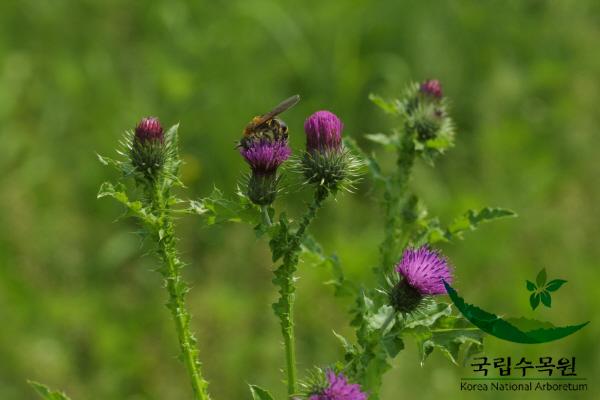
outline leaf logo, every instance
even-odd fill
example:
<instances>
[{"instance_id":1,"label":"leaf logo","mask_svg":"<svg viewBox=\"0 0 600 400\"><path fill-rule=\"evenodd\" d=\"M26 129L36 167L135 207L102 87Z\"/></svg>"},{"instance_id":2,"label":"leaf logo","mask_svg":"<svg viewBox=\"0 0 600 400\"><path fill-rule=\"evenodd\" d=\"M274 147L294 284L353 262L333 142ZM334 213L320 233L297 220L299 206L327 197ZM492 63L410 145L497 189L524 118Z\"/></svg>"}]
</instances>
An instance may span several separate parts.
<instances>
[{"instance_id":1,"label":"leaf logo","mask_svg":"<svg viewBox=\"0 0 600 400\"><path fill-rule=\"evenodd\" d=\"M544 267L538 274L536 278L536 284L526 279L526 287L528 291L532 292L529 299L531 308L534 310L539 306L540 302L550 309L552 302L551 292L557 291L567 281L562 279L555 279L546 283L547 279L547 274Z\"/></svg>"}]
</instances>

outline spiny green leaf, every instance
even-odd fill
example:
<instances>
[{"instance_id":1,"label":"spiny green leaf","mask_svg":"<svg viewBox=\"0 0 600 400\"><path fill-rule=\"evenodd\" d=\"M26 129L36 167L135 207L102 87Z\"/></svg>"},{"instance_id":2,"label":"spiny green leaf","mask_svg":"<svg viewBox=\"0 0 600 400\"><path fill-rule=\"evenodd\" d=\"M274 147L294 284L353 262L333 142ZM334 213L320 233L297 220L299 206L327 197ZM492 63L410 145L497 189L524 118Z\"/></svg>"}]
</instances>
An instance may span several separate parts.
<instances>
[{"instance_id":1,"label":"spiny green leaf","mask_svg":"<svg viewBox=\"0 0 600 400\"><path fill-rule=\"evenodd\" d=\"M365 318L368 323L370 328L374 330L378 330L382 328L384 323L396 313L393 307L388 305L384 305L379 308L379 310L374 314Z\"/></svg>"},{"instance_id":2,"label":"spiny green leaf","mask_svg":"<svg viewBox=\"0 0 600 400\"><path fill-rule=\"evenodd\" d=\"M37 382L31 381L27 381L43 399L48 400L70 400L68 396L61 392L51 390L47 386Z\"/></svg>"},{"instance_id":3,"label":"spiny green leaf","mask_svg":"<svg viewBox=\"0 0 600 400\"><path fill-rule=\"evenodd\" d=\"M381 145L388 148L393 149L399 146L399 139L396 133L389 135L382 133L376 133L374 134L368 134L364 135L365 138L373 142Z\"/></svg>"},{"instance_id":4,"label":"spiny green leaf","mask_svg":"<svg viewBox=\"0 0 600 400\"><path fill-rule=\"evenodd\" d=\"M269 392L267 390L263 389L256 385L249 385L253 399L254 400L273 400L273 398Z\"/></svg>"},{"instance_id":5,"label":"spiny green leaf","mask_svg":"<svg viewBox=\"0 0 600 400\"><path fill-rule=\"evenodd\" d=\"M387 335L381 340L382 345L386 352L389 357L393 359L404 349L404 343L403 339L399 336L395 335Z\"/></svg>"},{"instance_id":6,"label":"spiny green leaf","mask_svg":"<svg viewBox=\"0 0 600 400\"><path fill-rule=\"evenodd\" d=\"M140 201L130 201L126 193L123 185L119 184L116 186L109 182L104 182L99 189L98 198L111 197L113 198L126 207L129 213L134 216L151 225L155 223L156 219L149 210L145 209Z\"/></svg>"},{"instance_id":7,"label":"spiny green leaf","mask_svg":"<svg viewBox=\"0 0 600 400\"><path fill-rule=\"evenodd\" d=\"M411 324L411 328L406 328L405 332L411 334L416 340L419 351L421 364L423 364L427 358L435 349L439 349L452 363L459 364L461 360L465 360L472 355L481 351L483 347L483 332L461 316L457 316L449 315L447 310L450 310L449 305L445 304L440 304L445 307L436 307L444 311L432 314L435 319L429 318L421 321L429 323Z\"/></svg>"},{"instance_id":8,"label":"spiny green leaf","mask_svg":"<svg viewBox=\"0 0 600 400\"><path fill-rule=\"evenodd\" d=\"M567 282L566 280L559 279L555 279L551 281L545 286L545 290L546 290L549 292L553 292L559 289L563 284Z\"/></svg>"},{"instance_id":9,"label":"spiny green leaf","mask_svg":"<svg viewBox=\"0 0 600 400\"><path fill-rule=\"evenodd\" d=\"M244 194L238 191L237 196L232 199L227 199L219 189L215 187L209 196L198 200L190 201L187 212L199 215L203 218L206 225L210 225L228 222L242 222L257 225L261 223L261 212L259 208L250 202Z\"/></svg>"},{"instance_id":10,"label":"spiny green leaf","mask_svg":"<svg viewBox=\"0 0 600 400\"><path fill-rule=\"evenodd\" d=\"M462 239L462 234L467 231L475 230L481 223L490 221L501 218L514 217L517 215L513 211L506 209L485 207L479 210L469 210L462 216L455 219L448 227L445 235L448 240L455 238Z\"/></svg>"},{"instance_id":11,"label":"spiny green leaf","mask_svg":"<svg viewBox=\"0 0 600 400\"><path fill-rule=\"evenodd\" d=\"M536 290L537 287L536 286L534 283L528 280L526 280L526 287L528 291L532 291Z\"/></svg>"},{"instance_id":12,"label":"spiny green leaf","mask_svg":"<svg viewBox=\"0 0 600 400\"><path fill-rule=\"evenodd\" d=\"M538 274L536 278L536 282L538 287L544 287L545 284L547 279L547 274L545 268L543 268Z\"/></svg>"},{"instance_id":13,"label":"spiny green leaf","mask_svg":"<svg viewBox=\"0 0 600 400\"><path fill-rule=\"evenodd\" d=\"M355 346L353 345L343 336L334 331L333 332L334 336L339 340L343 347L345 352L348 354L353 354L355 351Z\"/></svg>"},{"instance_id":14,"label":"spiny green leaf","mask_svg":"<svg viewBox=\"0 0 600 400\"><path fill-rule=\"evenodd\" d=\"M104 165L113 167L120 171L122 171L122 162L99 154L96 154L99 161Z\"/></svg>"},{"instance_id":15,"label":"spiny green leaf","mask_svg":"<svg viewBox=\"0 0 600 400\"><path fill-rule=\"evenodd\" d=\"M395 115L399 115L400 111L399 110L399 106L397 101L390 101L386 100L379 96L374 94L370 94L369 99L377 106L385 112L389 114Z\"/></svg>"},{"instance_id":16,"label":"spiny green leaf","mask_svg":"<svg viewBox=\"0 0 600 400\"><path fill-rule=\"evenodd\" d=\"M551 306L551 297L550 293L544 290L540 293L541 301L545 306L550 308Z\"/></svg>"},{"instance_id":17,"label":"spiny green leaf","mask_svg":"<svg viewBox=\"0 0 600 400\"><path fill-rule=\"evenodd\" d=\"M358 289L354 283L346 279L338 257L334 254L329 256L325 255L319 243L311 235L307 234L303 240L301 258L307 263L319 267L330 269L333 276L331 280L326 281L325 284L332 285L335 289L334 295L337 297L342 297L356 294Z\"/></svg>"},{"instance_id":18,"label":"spiny green leaf","mask_svg":"<svg viewBox=\"0 0 600 400\"><path fill-rule=\"evenodd\" d=\"M181 164L178 148L178 132L179 124L175 124L166 131L164 135L165 149L164 175L171 181L166 184L170 186L174 182L179 183L178 176L179 168Z\"/></svg>"},{"instance_id":19,"label":"spiny green leaf","mask_svg":"<svg viewBox=\"0 0 600 400\"><path fill-rule=\"evenodd\" d=\"M467 359L467 354L463 354L468 350L469 357L470 355L483 351L483 338L484 332L474 326L462 316L447 316L438 320L435 327L431 328L432 336L429 344L440 350L453 363L458 365ZM461 351L463 352L461 358Z\"/></svg>"},{"instance_id":20,"label":"spiny green leaf","mask_svg":"<svg viewBox=\"0 0 600 400\"><path fill-rule=\"evenodd\" d=\"M451 304L443 303L432 303L420 310L419 314L410 314L404 318L404 327L409 328L414 328L418 326L422 326L429 327L436 323L442 317L451 315L452 309Z\"/></svg>"}]
</instances>

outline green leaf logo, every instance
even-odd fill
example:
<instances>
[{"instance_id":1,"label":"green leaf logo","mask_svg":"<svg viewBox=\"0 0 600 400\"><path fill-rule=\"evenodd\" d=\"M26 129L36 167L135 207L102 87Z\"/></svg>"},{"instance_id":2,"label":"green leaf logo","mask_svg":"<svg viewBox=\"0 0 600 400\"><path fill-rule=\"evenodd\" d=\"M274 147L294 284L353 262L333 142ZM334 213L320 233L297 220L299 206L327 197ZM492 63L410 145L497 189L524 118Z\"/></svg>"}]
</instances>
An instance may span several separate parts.
<instances>
[{"instance_id":1,"label":"green leaf logo","mask_svg":"<svg viewBox=\"0 0 600 400\"><path fill-rule=\"evenodd\" d=\"M536 276L536 284L526 279L526 289L531 292L532 292L529 298L530 306L534 310L539 306L540 302L550 309L552 302L551 292L557 291L567 281L562 279L554 279L547 283L547 274L544 267Z\"/></svg>"},{"instance_id":2,"label":"green leaf logo","mask_svg":"<svg viewBox=\"0 0 600 400\"><path fill-rule=\"evenodd\" d=\"M467 303L448 283L444 281L445 287L450 298L456 307L468 321L483 331L497 338L517 343L533 344L536 343L545 343L564 338L576 332L588 324L590 321L581 324L564 326L554 326L553 323L524 318L515 318L501 317L482 309L475 305ZM540 293L532 293L532 300L536 302L536 306L541 302L549 301L549 293L547 299Z\"/></svg>"}]
</instances>

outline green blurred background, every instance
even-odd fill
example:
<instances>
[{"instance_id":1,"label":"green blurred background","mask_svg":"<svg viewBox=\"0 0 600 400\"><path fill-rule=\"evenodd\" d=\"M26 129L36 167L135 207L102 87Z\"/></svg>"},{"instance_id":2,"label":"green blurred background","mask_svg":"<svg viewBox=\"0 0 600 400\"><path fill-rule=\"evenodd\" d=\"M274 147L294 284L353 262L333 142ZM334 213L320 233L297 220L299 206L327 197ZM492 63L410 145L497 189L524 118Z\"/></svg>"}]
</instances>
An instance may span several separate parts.
<instances>
[{"instance_id":1,"label":"green blurred background","mask_svg":"<svg viewBox=\"0 0 600 400\"><path fill-rule=\"evenodd\" d=\"M472 207L495 205L514 209L521 217L486 225L464 241L443 247L457 268L457 285L466 298L500 314L534 316L563 324L594 320L583 331L556 343L527 347L487 338L486 356L576 356L578 376L590 378L590 390L579 398L597 398L600 389L592 377L600 375L598 269L599 199L597 150L599 146L600 4L596 1L376 1L254 0L210 1L25 0L0 2L0 316L0 399L34 399L25 382L29 377L65 390L75 399L185 399L191 396L183 368L176 359L178 349L155 262L135 234L132 220L114 222L122 211L115 202L95 199L99 184L116 176L97 162L94 152L112 156L121 133L146 115L158 115L166 126L180 121L181 147L186 164L182 172L188 198L206 196L215 184L231 196L245 166L232 146L249 118L297 92L304 100L286 115L295 149L303 146L302 122L309 113L325 107L342 116L349 134L368 147L361 134L390 130L395 124L366 99L370 91L395 97L409 81L435 77L442 81L458 128L456 147L433 168L419 164L412 186L444 222ZM190 265L184 273L193 286L189 299L205 372L215 399L249 398L247 382L267 387L282 399L283 357L278 327L269 305L275 299L267 246L246 226L228 225L205 229L194 216L180 220L181 251ZM337 252L349 277L369 283L382 233L378 193L366 179L355 195L344 195L327 203L312 230L328 252ZM350 335L346 300L333 298L331 288L323 285L330 272L302 264L297 303L298 357L302 367L328 364L342 354L331 329ZM474 374L454 366L436 352L421 369L414 344L409 341L383 384L383 398L506 398L515 394L460 394L458 377ZM532 278L544 266L551 277L570 281L553 296L554 307L530 312L523 280ZM305 195L290 194L277 204L299 213ZM547 393L527 397L561 398L565 394Z\"/></svg>"}]
</instances>

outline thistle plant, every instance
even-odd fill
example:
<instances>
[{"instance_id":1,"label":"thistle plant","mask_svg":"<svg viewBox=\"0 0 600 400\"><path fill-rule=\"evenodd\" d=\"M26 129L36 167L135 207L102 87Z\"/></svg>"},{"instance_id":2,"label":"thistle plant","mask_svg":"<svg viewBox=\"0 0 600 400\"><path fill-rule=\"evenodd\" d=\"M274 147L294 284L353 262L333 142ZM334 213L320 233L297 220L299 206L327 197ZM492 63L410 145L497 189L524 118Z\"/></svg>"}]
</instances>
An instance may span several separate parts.
<instances>
[{"instance_id":1,"label":"thistle plant","mask_svg":"<svg viewBox=\"0 0 600 400\"><path fill-rule=\"evenodd\" d=\"M446 292L444 282L451 283L457 271L434 245L462 239L464 232L474 230L483 222L515 215L511 210L485 207L478 210L468 210L445 227L439 219L429 215L424 204L409 188L414 164L420 160L431 166L453 145L454 128L440 82L434 79L417 84L410 84L401 98L388 101L376 96L370 96L374 103L398 120L398 127L389 134L368 134L365 138L397 153L395 167L389 172L384 172L375 155L365 153L351 138L342 139L343 122L330 111L318 111L307 118L304 127L307 139L305 151L293 158L287 172L296 173L313 192L313 198L302 217L296 221L274 207L276 189L268 189L249 178L235 200L228 200L218 191L196 203L195 208L208 220L214 222L230 220L243 221L253 224L257 235L268 237L273 262L278 264L274 271L273 283L279 288L279 300L272 306L280 322L286 359L286 381L289 398L350 400L378 398L383 375L392 367L390 363L404 347L404 339L412 336L419 349L421 366L434 349L439 349L453 364L459 364L483 349L483 333L455 311L445 299ZM347 279L337 255L327 256L315 237L308 234L307 229L326 199L344 189L351 189L363 165L367 166L373 182L382 194L380 203L384 214L384 238L379 248L380 258L373 270L379 286L371 287ZM301 375L297 372L294 333L295 276L300 257L306 257L332 269L336 296L354 298L354 306L350 308L351 325L355 331L354 340L335 334L342 344L343 358L326 366L313 368ZM265 164L275 167L269 171L271 182L280 182L276 170L288 157L277 157L278 151L265 152ZM241 143L262 143L263 137L276 138L276 134L267 124L256 138L244 138ZM267 390L251 384L251 392L255 399L272 399ZM251 175L256 174L256 167L243 149L242 154L251 166ZM269 192L268 202L253 194ZM273 138L262 146L274 147Z\"/></svg>"},{"instance_id":2,"label":"thistle plant","mask_svg":"<svg viewBox=\"0 0 600 400\"><path fill-rule=\"evenodd\" d=\"M251 201L262 207L263 221L257 230L269 233L272 262L281 264L274 270L273 282L279 289L279 298L273 305L273 309L280 322L285 350L288 396L298 395L295 339L294 328L295 276L302 244L307 234L307 229L328 196L346 186L354 177L355 170L352 166L355 162L350 153L344 149L341 136L343 125L337 116L327 111L319 111L308 117L305 124L306 142L306 149L297 164L295 169L302 172L313 193L313 199L295 227L285 214L281 212L273 225L270 218L277 215L275 209L270 205L274 199L274 195L267 204L259 200L261 196L252 196L257 190L255 181L251 178L248 182L247 192ZM275 170L290 153L285 151L285 157L280 157L277 151L269 151L267 164L275 166ZM261 141L265 137L277 137L276 132L266 135L262 132L257 139L251 138L250 142ZM241 150L242 155L248 160L247 151ZM252 176L256 173L251 162ZM273 129L266 125L265 130Z\"/></svg>"},{"instance_id":3,"label":"thistle plant","mask_svg":"<svg viewBox=\"0 0 600 400\"><path fill-rule=\"evenodd\" d=\"M367 134L365 138L395 152L396 160L393 170L385 172L374 154L365 153L352 139L342 137L344 125L337 115L325 110L314 112L305 120L306 148L294 158L289 144L287 125L276 116L297 103L299 96L289 98L269 113L254 118L244 131L237 150L251 169L232 199L216 188L209 197L184 203L172 193L173 188L184 187L177 177L181 160L178 155L177 124L165 132L157 118L144 118L133 131L128 131L122 140L119 160L98 156L101 162L117 169L121 175L117 184L103 183L97 197L112 197L125 207L127 215L135 218L141 224L143 237L151 244L161 264L158 270L163 276L168 297L167 306L175 324L181 354L196 400L208 400L207 382L203 377L185 300L188 288L181 275L184 264L178 257L174 213L192 213L200 216L206 225L230 221L245 222L253 226L257 236L268 238L273 268L273 283L278 289L278 299L271 305L281 329L285 359L285 381L288 398L314 400L378 400L383 376L403 348L405 339L412 338L418 345L421 365L435 348L457 365L483 349L483 333L460 315L445 301L446 287L459 272L435 245L441 242L453 242L484 222L515 215L511 210L485 207L478 210L468 210L448 225L429 215L423 202L412 192L410 183L413 167L419 160L431 165L453 145L454 128L440 81L429 80L418 84L411 84L399 99L389 100L371 96L374 103L397 120L397 128L388 134ZM337 255L326 255L316 238L309 234L309 227L328 198L353 188L365 164L381 198L379 202L384 216L384 237L379 247L379 260L374 261L375 287L347 280ZM350 324L354 329L354 339L335 334L342 345L341 359L299 373L296 361L294 310L298 265L303 256L331 269L336 296L350 298ZM289 174L303 180L299 190L312 191L312 199L300 217L291 218L277 200L283 176ZM52 391L43 385L32 382L37 392L46 399L68 399L64 394ZM249 385L254 400L272 400L271 392L256 385ZM127 191L127 181L135 184Z\"/></svg>"},{"instance_id":4,"label":"thistle plant","mask_svg":"<svg viewBox=\"0 0 600 400\"><path fill-rule=\"evenodd\" d=\"M434 349L439 349L452 362L457 364L483 349L483 333L467 321L443 300L446 291L443 282L450 283L456 273L439 250L434 250L432 246L440 242L449 242L462 238L464 232L476 229L483 222L515 215L511 210L485 207L479 210L469 210L444 228L438 218L429 216L425 205L409 188L414 164L420 159L431 166L453 145L454 125L449 115L448 104L438 80L410 84L400 99L387 100L371 94L371 101L398 120L398 128L387 134L366 134L366 139L392 150L396 153L395 169L385 173L375 155L362 152L354 140L347 140L348 147L365 158L373 183L382 190L382 205L384 216L384 238L380 246L380 259L373 270L380 287L370 288L360 284L351 284L343 275L339 266L335 266L336 294L355 296L355 306L351 309L352 325L355 329L356 342L338 335L344 350L344 360L336 364L348 377L359 383L369 394L369 399L377 399L383 376L391 367L390 362L404 347L405 337L413 337L419 349L421 365Z\"/></svg>"},{"instance_id":5,"label":"thistle plant","mask_svg":"<svg viewBox=\"0 0 600 400\"><path fill-rule=\"evenodd\" d=\"M177 242L173 214L177 211L174 207L183 203L171 193L173 188L183 186L178 178L179 167L181 163L178 153L178 125L173 126L165 134L157 118L145 118L139 123L134 132L127 132L122 140L121 161L100 157L103 163L114 166L123 174L117 185L104 182L97 197L112 197L125 206L128 214L136 218L143 228L142 235L152 242L156 254L162 263L157 270L163 277L168 296L167 307L173 318L180 346L181 358L187 371L195 399L206 400L210 398L207 389L208 384L202 375L195 338L190 329L190 315L185 306L185 296L189 289L181 274L181 269L186 265L179 257L176 247ZM133 178L138 199L133 201L128 198L124 181Z\"/></svg>"}]
</instances>

